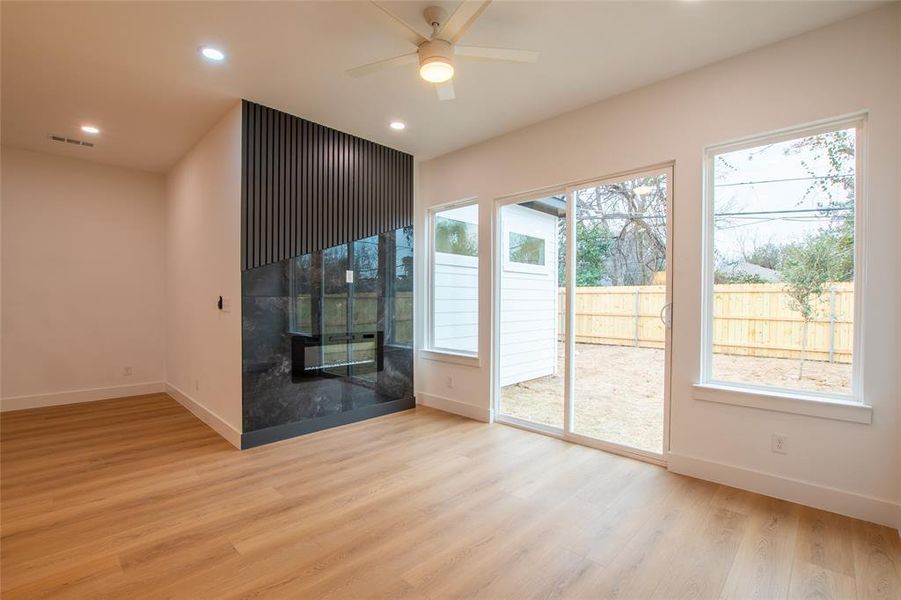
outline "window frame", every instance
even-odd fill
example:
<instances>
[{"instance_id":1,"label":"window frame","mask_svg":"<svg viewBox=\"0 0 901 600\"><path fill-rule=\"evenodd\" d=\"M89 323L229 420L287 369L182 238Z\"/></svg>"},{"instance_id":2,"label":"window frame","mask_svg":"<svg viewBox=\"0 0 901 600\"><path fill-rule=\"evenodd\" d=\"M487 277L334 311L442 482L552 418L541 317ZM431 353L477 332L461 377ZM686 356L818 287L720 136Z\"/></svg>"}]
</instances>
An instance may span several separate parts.
<instances>
[{"instance_id":1,"label":"window frame","mask_svg":"<svg viewBox=\"0 0 901 600\"><path fill-rule=\"evenodd\" d=\"M697 399L778 411L869 423L871 410L863 391L863 373L864 295L867 265L866 250L867 196L866 192L867 114L863 112L705 147L703 153L702 207L703 214L700 369L694 395ZM854 281L854 305L850 394L841 394L759 385L713 379L712 371L713 351L714 252L715 222L714 174L716 155L851 128L855 129Z\"/></svg>"},{"instance_id":2,"label":"window frame","mask_svg":"<svg viewBox=\"0 0 901 600\"><path fill-rule=\"evenodd\" d=\"M475 206L478 214L480 210L478 197L469 197L460 200L433 206L427 209L426 228L425 236L428 255L426 262L426 300L425 323L425 343L420 353L424 358L436 360L448 361L463 364L479 364L479 341L475 352L437 346L434 342L435 321L434 317L435 301L435 271L436 261L435 230L436 218L438 214L449 210L471 206ZM479 272L481 268L481 222L477 224L478 253L475 257ZM477 298L477 341L479 337L478 321L482 320L478 306L481 301L480 294Z\"/></svg>"}]
</instances>

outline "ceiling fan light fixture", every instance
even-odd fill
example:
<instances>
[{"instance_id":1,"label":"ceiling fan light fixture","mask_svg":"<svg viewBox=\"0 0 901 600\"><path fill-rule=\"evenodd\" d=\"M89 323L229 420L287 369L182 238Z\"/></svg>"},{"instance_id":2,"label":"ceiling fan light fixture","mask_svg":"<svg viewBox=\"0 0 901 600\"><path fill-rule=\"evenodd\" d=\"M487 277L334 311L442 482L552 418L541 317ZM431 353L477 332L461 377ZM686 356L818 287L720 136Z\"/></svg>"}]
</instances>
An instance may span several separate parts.
<instances>
[{"instance_id":1,"label":"ceiling fan light fixture","mask_svg":"<svg viewBox=\"0 0 901 600\"><path fill-rule=\"evenodd\" d=\"M437 39L424 42L419 46L420 70L420 75L423 80L432 83L444 83L454 77L453 44L444 40Z\"/></svg>"},{"instance_id":2,"label":"ceiling fan light fixture","mask_svg":"<svg viewBox=\"0 0 901 600\"><path fill-rule=\"evenodd\" d=\"M420 69L420 74L421 78L428 82L435 83L443 83L453 78L454 74L454 69L453 65L439 58L434 58L422 63Z\"/></svg>"}]
</instances>

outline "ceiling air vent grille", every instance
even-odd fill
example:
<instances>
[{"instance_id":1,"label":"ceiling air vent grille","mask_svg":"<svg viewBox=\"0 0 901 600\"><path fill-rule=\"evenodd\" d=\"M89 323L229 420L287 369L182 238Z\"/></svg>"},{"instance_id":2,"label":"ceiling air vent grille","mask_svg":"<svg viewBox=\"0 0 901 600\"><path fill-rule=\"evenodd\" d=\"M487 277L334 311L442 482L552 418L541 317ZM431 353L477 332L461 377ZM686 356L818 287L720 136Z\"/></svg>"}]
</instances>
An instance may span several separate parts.
<instances>
[{"instance_id":1,"label":"ceiling air vent grille","mask_svg":"<svg viewBox=\"0 0 901 600\"><path fill-rule=\"evenodd\" d=\"M49 137L51 141L68 144L75 146L94 147L94 143L88 141L80 140L63 136L55 135L51 134Z\"/></svg>"}]
</instances>

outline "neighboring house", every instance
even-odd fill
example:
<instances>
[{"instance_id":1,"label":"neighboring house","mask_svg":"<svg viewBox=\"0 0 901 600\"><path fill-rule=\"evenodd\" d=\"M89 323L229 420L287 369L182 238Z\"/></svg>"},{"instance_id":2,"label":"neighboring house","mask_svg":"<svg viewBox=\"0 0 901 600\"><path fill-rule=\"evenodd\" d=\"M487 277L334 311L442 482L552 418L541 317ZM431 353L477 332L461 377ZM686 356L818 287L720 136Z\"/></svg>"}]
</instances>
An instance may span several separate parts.
<instances>
[{"instance_id":1,"label":"neighboring house","mask_svg":"<svg viewBox=\"0 0 901 600\"><path fill-rule=\"evenodd\" d=\"M557 328L558 296L557 217L534 209L516 205L503 207L501 220L502 238L500 367L499 378L501 387L555 374L557 366Z\"/></svg>"},{"instance_id":2,"label":"neighboring house","mask_svg":"<svg viewBox=\"0 0 901 600\"><path fill-rule=\"evenodd\" d=\"M758 278L761 282L770 283L781 281L778 271L745 261L741 261L730 265L724 265L720 272L730 280L736 280Z\"/></svg>"},{"instance_id":3,"label":"neighboring house","mask_svg":"<svg viewBox=\"0 0 901 600\"><path fill-rule=\"evenodd\" d=\"M557 239L557 217L522 206L506 206L502 213L503 253L501 275L501 312L500 384L504 386L555 374L557 365ZM435 305L432 343L437 347L473 352L478 351L478 287L477 206L471 205L443 212L436 226L434 284Z\"/></svg>"}]
</instances>

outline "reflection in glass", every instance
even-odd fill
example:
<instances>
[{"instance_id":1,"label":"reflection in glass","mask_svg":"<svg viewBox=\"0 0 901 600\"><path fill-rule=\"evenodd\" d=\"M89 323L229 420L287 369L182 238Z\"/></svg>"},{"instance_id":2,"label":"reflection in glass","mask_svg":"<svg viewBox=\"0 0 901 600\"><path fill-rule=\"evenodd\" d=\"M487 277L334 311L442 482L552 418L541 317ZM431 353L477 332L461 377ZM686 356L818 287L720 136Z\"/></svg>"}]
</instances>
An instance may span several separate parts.
<instances>
[{"instance_id":1,"label":"reflection in glass","mask_svg":"<svg viewBox=\"0 0 901 600\"><path fill-rule=\"evenodd\" d=\"M412 323L412 228L401 228L242 272L243 304L242 326L244 409L244 431L250 431L353 412L379 404L392 403L392 408L412 406L413 372L412 349L413 330Z\"/></svg>"},{"instance_id":2,"label":"reflection in glass","mask_svg":"<svg viewBox=\"0 0 901 600\"><path fill-rule=\"evenodd\" d=\"M395 237L393 262L394 268L393 289L389 297L392 303L391 312L392 316L387 333L389 342L412 347L413 341L413 231L412 227L397 230Z\"/></svg>"}]
</instances>

